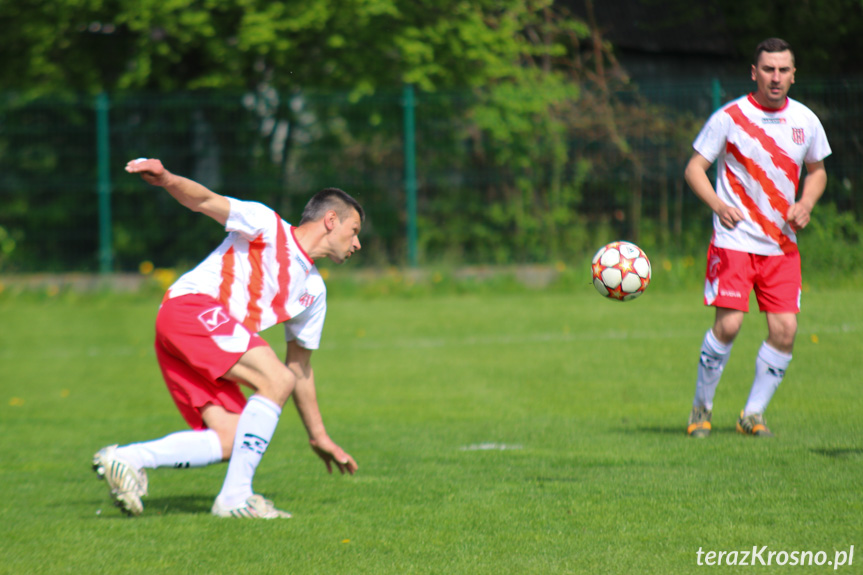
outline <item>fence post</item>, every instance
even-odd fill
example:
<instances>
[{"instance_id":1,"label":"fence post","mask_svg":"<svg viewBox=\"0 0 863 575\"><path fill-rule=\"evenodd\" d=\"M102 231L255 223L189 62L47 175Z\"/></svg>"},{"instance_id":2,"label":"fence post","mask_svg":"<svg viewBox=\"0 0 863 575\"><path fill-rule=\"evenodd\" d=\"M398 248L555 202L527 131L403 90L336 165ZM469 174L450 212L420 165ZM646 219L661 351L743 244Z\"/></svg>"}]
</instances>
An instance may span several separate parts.
<instances>
[{"instance_id":1,"label":"fence post","mask_svg":"<svg viewBox=\"0 0 863 575\"><path fill-rule=\"evenodd\" d=\"M109 112L110 106L109 99L106 93L102 92L96 96L95 104L97 124L97 152L99 248L98 256L100 273L107 274L113 270L113 255L111 231L111 190L110 169Z\"/></svg>"},{"instance_id":2,"label":"fence post","mask_svg":"<svg viewBox=\"0 0 863 575\"><path fill-rule=\"evenodd\" d=\"M414 87L406 83L403 88L404 126L404 147L407 229L408 264L414 268L417 264L417 191L415 145L415 110Z\"/></svg>"},{"instance_id":3,"label":"fence post","mask_svg":"<svg viewBox=\"0 0 863 575\"><path fill-rule=\"evenodd\" d=\"M721 98L722 92L721 85L718 79L714 77L711 84L712 106L711 112L718 110L721 105Z\"/></svg>"}]
</instances>

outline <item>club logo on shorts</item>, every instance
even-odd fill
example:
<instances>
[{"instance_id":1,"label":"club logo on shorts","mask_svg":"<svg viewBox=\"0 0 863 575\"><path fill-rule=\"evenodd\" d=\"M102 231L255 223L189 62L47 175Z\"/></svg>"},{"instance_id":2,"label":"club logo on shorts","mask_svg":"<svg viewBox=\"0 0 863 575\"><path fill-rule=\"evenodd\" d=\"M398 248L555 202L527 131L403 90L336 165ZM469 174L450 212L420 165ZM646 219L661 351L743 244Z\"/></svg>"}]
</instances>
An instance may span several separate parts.
<instances>
[{"instance_id":1,"label":"club logo on shorts","mask_svg":"<svg viewBox=\"0 0 863 575\"><path fill-rule=\"evenodd\" d=\"M716 255L711 256L708 264L707 273L708 278L716 278L718 275L721 262L721 258Z\"/></svg>"},{"instance_id":2,"label":"club logo on shorts","mask_svg":"<svg viewBox=\"0 0 863 575\"><path fill-rule=\"evenodd\" d=\"M222 325L231 320L221 307L214 307L203 312L197 317L208 331L212 332Z\"/></svg>"},{"instance_id":3,"label":"club logo on shorts","mask_svg":"<svg viewBox=\"0 0 863 575\"><path fill-rule=\"evenodd\" d=\"M795 144L802 145L805 143L805 137L803 128L792 128L792 140Z\"/></svg>"}]
</instances>

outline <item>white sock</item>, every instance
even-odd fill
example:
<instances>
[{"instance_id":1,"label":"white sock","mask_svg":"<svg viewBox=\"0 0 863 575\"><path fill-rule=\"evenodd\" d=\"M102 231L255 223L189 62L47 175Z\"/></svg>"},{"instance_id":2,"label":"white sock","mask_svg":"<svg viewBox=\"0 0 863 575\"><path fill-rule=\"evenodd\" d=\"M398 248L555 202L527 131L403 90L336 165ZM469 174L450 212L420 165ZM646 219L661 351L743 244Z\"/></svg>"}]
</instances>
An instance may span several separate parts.
<instances>
[{"instance_id":1,"label":"white sock","mask_svg":"<svg viewBox=\"0 0 863 575\"><path fill-rule=\"evenodd\" d=\"M242 413L239 420L231 456L223 486L217 498L224 507L239 507L253 494L252 485L253 476L274 433L281 413L281 408L273 402L259 395L252 395Z\"/></svg>"},{"instance_id":2,"label":"white sock","mask_svg":"<svg viewBox=\"0 0 863 575\"><path fill-rule=\"evenodd\" d=\"M733 343L723 344L715 336L710 328L706 333L701 348L693 407L703 407L712 411L714 396L724 368L728 361Z\"/></svg>"},{"instance_id":3,"label":"white sock","mask_svg":"<svg viewBox=\"0 0 863 575\"><path fill-rule=\"evenodd\" d=\"M215 431L208 429L200 431L185 431L177 432L156 440L127 445L118 448L116 454L138 468L147 468L170 467L180 468L201 467L222 461L222 451L218 435Z\"/></svg>"},{"instance_id":4,"label":"white sock","mask_svg":"<svg viewBox=\"0 0 863 575\"><path fill-rule=\"evenodd\" d=\"M759 413L763 414L783 378L792 358L791 354L781 352L771 347L764 341L756 358L755 376L748 400L744 409L744 416Z\"/></svg>"}]
</instances>

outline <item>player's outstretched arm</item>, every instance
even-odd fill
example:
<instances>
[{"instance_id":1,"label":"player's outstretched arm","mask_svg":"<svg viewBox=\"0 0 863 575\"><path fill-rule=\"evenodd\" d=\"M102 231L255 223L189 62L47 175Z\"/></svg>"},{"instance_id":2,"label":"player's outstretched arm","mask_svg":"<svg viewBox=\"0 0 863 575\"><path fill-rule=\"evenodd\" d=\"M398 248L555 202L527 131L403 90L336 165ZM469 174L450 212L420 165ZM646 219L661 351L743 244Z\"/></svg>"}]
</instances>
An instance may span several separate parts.
<instances>
[{"instance_id":1,"label":"player's outstretched arm","mask_svg":"<svg viewBox=\"0 0 863 575\"><path fill-rule=\"evenodd\" d=\"M308 434L311 448L324 462L330 474L334 464L342 475L346 472L352 474L358 469L358 465L352 457L348 454L329 437L324 426L317 401L314 376L310 360L312 351L304 348L294 341L289 341L286 364L296 376L296 385L292 394L294 402Z\"/></svg>"},{"instance_id":2,"label":"player's outstretched arm","mask_svg":"<svg viewBox=\"0 0 863 575\"><path fill-rule=\"evenodd\" d=\"M128 162L125 169L128 173L140 175L143 180L152 185L162 187L172 195L179 203L193 211L203 213L225 226L230 210L230 204L227 198L213 192L204 186L187 178L169 172L158 159L139 158Z\"/></svg>"}]
</instances>

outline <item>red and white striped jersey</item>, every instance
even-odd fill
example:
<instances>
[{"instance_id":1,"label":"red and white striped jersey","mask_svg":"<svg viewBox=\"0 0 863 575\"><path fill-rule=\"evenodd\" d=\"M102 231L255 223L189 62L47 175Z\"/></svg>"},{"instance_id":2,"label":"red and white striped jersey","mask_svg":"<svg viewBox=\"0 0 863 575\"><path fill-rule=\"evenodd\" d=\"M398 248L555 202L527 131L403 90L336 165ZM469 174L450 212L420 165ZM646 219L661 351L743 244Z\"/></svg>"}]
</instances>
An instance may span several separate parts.
<instances>
[{"instance_id":1,"label":"red and white striped jersey","mask_svg":"<svg viewBox=\"0 0 863 575\"><path fill-rule=\"evenodd\" d=\"M283 220L277 213L263 204L229 198L230 212L225 228L229 233L221 245L196 267L183 275L168 289L167 298L190 294L207 294L221 302L228 310L231 316L253 332L262 331L278 323L285 322L286 340L295 340L306 349L318 349L326 312L326 290L324 282L314 263L297 242L291 225Z\"/></svg>"},{"instance_id":2,"label":"red and white striped jersey","mask_svg":"<svg viewBox=\"0 0 863 575\"><path fill-rule=\"evenodd\" d=\"M795 202L803 164L822 161L831 151L824 129L815 114L803 104L789 98L783 108L775 110L762 107L749 94L728 103L713 114L693 143L694 150L717 165L716 193L724 202L741 210L747 217L732 230L723 227L714 213L714 244L719 247L761 255L779 255L797 251L797 236L786 222L787 209Z\"/></svg>"}]
</instances>

